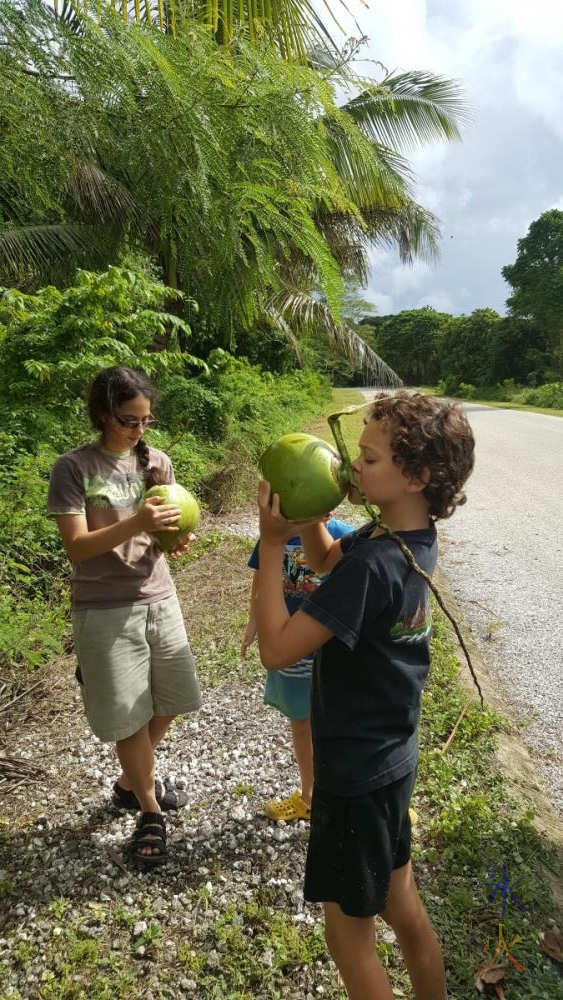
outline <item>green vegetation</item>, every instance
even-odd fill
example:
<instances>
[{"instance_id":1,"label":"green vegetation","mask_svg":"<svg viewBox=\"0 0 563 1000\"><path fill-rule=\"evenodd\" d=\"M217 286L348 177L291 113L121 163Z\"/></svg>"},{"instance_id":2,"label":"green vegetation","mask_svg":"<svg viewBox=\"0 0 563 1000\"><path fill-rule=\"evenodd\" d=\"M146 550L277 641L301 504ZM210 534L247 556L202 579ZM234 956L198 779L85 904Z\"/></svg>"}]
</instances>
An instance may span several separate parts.
<instances>
[{"instance_id":1,"label":"green vegetation","mask_svg":"<svg viewBox=\"0 0 563 1000\"><path fill-rule=\"evenodd\" d=\"M367 341L401 376L407 385L434 385L441 394L469 397L472 391L481 398L504 400L523 395L515 401L526 402L538 393L548 405L562 379L560 364L550 349L547 336L537 321L513 316L501 317L492 309L477 309L469 316L453 316L425 307L388 316L367 316L356 327ZM350 373L349 380L354 384L358 376L358 371Z\"/></svg>"},{"instance_id":2,"label":"green vegetation","mask_svg":"<svg viewBox=\"0 0 563 1000\"><path fill-rule=\"evenodd\" d=\"M544 213L530 225L527 235L518 241L516 263L502 269L503 276L512 288L512 293L507 302L512 315L525 319L531 318L540 328L544 334L549 351L557 361L560 373L563 362L563 326L561 318L563 307L563 265L562 258L563 236L563 211L553 209Z\"/></svg>"},{"instance_id":3,"label":"green vegetation","mask_svg":"<svg viewBox=\"0 0 563 1000\"><path fill-rule=\"evenodd\" d=\"M177 308L193 330L192 346L203 356L216 347L281 359L290 344L290 364L323 357L327 339L374 371L384 368L341 317L345 280L366 281L371 245L396 245L402 260L437 254L437 220L415 201L410 168L403 154L417 145L458 139L469 114L456 83L424 72L389 74L377 81L353 74L354 47L338 55L318 48L309 61L287 61L271 39L279 16L294 43L305 28L300 16L309 3L279 0L258 16L269 22L267 31L242 32L228 45L226 22L214 26L215 35L192 14L192 5L177 3L178 15L162 32L147 15L142 25L124 21L111 3L65 5L55 16L48 0L0 0L0 95L2 207L0 222L0 283L28 290L47 282L59 285L73 283L76 268L99 271L124 260L159 277L167 286L187 293ZM238 4L236 19L244 22L257 12Z\"/></svg>"},{"instance_id":4,"label":"green vegetation","mask_svg":"<svg viewBox=\"0 0 563 1000\"><path fill-rule=\"evenodd\" d=\"M456 684L460 668L448 624L438 614L433 645L432 681L425 695L421 727L421 757L416 794L421 827L414 857L423 865L426 902L448 956L450 995L457 1000L467 1000L474 995L473 974L493 957L497 947L499 922L503 922L507 945L519 934L523 939L514 945L512 955L526 970L518 971L503 952L501 958L510 968L507 995L546 1000L563 995L558 967L540 950L540 935L557 915L551 899L551 879L560 879L563 872L563 853L533 826L535 806L532 800L519 793L518 798L499 770L495 754L496 741L507 724L491 709L482 710L473 701L461 721L450 748L442 751L468 699L467 691ZM502 883L504 863L511 884L522 878L513 893L528 912L521 912L509 894L506 911L501 917L502 891L496 893L494 904L483 911L497 881ZM483 950L490 936L491 948L486 956Z\"/></svg>"},{"instance_id":5,"label":"green vegetation","mask_svg":"<svg viewBox=\"0 0 563 1000\"><path fill-rule=\"evenodd\" d=\"M448 623L437 610L431 679L424 698L421 731L421 756L414 804L419 818L414 830L413 854L419 885L444 946L451 1000L471 1000L475 996L474 973L494 956L501 921L508 945L520 934L510 953L525 969L520 972L503 956L510 970L506 999L559 1000L563 993L558 967L541 951L540 934L563 916L552 904L550 885L563 877L563 854L533 827L534 802L516 796L498 771L494 748L507 725L493 710L482 711L473 698L446 753L442 751L468 699L467 690L458 685L460 666ZM198 877L192 872L183 892L183 904L198 915L187 929L177 919L178 909L169 908L172 890L161 877L158 892L166 907L155 912L144 887L134 888L134 905L99 900L95 881L87 898L58 899L37 911L37 920L50 919L51 933L45 948L44 973L37 1000L104 1000L115 997L126 1000L152 989L156 996L173 997L179 975L197 983L200 995L218 1000L251 1000L260 995L276 998L303 995L303 981L313 994L320 984L327 1000L344 1000L344 994L328 957L323 937L320 908L310 907L313 923L296 923L289 897L274 886L241 882L240 898L224 907L213 920L206 919L211 893L206 883L233 876L226 862ZM231 614L225 616L225 629L238 636L248 594L240 585L241 550L235 566L231 538L225 537L200 546L198 579L205 580L216 559L223 561ZM19 919L10 917L10 901L17 899L22 876L17 853L6 852L4 891L8 917L2 933L10 947L10 961L0 968L0 981L8 969L26 970L37 947L18 937ZM379 952L391 976L397 996L411 996L396 944L380 939ZM484 911L495 880L501 881L503 862L511 885L521 878L513 893L528 912L522 912L508 894L506 914L498 917L502 894ZM231 674L223 677L244 698L244 686L264 683L261 674ZM204 627L207 594L191 588L192 617ZM257 810L261 807L249 784L233 784L233 804L246 795ZM283 879L287 863L294 878L295 850L277 863L276 874ZM215 668L205 661L200 664L203 684L216 683ZM295 847L303 859L302 843L297 833Z\"/></svg>"}]
</instances>

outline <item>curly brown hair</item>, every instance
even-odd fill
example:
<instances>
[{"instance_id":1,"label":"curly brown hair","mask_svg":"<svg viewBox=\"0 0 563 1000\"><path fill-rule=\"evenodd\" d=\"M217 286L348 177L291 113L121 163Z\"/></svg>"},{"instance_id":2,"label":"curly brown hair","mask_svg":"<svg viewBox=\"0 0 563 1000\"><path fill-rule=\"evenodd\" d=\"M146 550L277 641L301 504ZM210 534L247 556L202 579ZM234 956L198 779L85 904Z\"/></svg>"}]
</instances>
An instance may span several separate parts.
<instances>
[{"instance_id":1,"label":"curly brown hair","mask_svg":"<svg viewBox=\"0 0 563 1000\"><path fill-rule=\"evenodd\" d=\"M390 429L391 445L394 461L405 474L427 482L423 494L429 505L429 515L435 519L449 518L456 508L466 503L466 495L461 489L473 470L475 444L472 429L461 407L430 396L400 390L390 395L377 395L366 421L373 419Z\"/></svg>"}]
</instances>

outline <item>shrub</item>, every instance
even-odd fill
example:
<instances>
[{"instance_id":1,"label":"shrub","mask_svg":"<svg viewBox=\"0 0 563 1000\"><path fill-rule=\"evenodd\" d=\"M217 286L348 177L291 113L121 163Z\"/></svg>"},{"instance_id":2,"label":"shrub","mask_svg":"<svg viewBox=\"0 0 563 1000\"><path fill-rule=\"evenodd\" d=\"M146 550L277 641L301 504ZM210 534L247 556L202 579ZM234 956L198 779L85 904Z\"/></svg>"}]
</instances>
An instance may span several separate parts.
<instances>
[{"instance_id":1,"label":"shrub","mask_svg":"<svg viewBox=\"0 0 563 1000\"><path fill-rule=\"evenodd\" d=\"M460 379L457 375L448 374L439 380L437 391L439 395L446 396L457 396L459 391Z\"/></svg>"},{"instance_id":2,"label":"shrub","mask_svg":"<svg viewBox=\"0 0 563 1000\"><path fill-rule=\"evenodd\" d=\"M515 401L522 404L548 408L563 409L563 382L559 381L546 384L535 388L525 389L518 393Z\"/></svg>"},{"instance_id":3,"label":"shrub","mask_svg":"<svg viewBox=\"0 0 563 1000\"><path fill-rule=\"evenodd\" d=\"M519 388L514 379L510 378L502 381L497 387L496 398L500 401L511 401L516 395L519 390Z\"/></svg>"},{"instance_id":4,"label":"shrub","mask_svg":"<svg viewBox=\"0 0 563 1000\"><path fill-rule=\"evenodd\" d=\"M170 434L177 434L187 431L202 439L216 440L221 437L224 427L220 395L199 379L176 376L167 383L158 400L158 419Z\"/></svg>"},{"instance_id":5,"label":"shrub","mask_svg":"<svg viewBox=\"0 0 563 1000\"><path fill-rule=\"evenodd\" d=\"M0 489L0 666L24 666L33 668L62 650L68 622L68 559L63 549L55 523L45 515L49 473L57 453L43 445L34 456L12 448L8 435L0 435L4 459Z\"/></svg>"},{"instance_id":6,"label":"shrub","mask_svg":"<svg viewBox=\"0 0 563 1000\"><path fill-rule=\"evenodd\" d=\"M15 290L0 289L0 367L11 392L0 400L0 419L30 452L37 442L49 441L60 451L61 428L77 427L83 418L82 394L85 387L103 367L124 363L144 370L148 373L182 370L187 362L204 367L203 362L178 350L177 331L187 337L190 332L184 321L164 310L165 304L181 294L129 270L110 266L105 273L78 272L75 287L60 290L50 286L31 296ZM156 336L168 346L170 350L154 350Z\"/></svg>"},{"instance_id":7,"label":"shrub","mask_svg":"<svg viewBox=\"0 0 563 1000\"><path fill-rule=\"evenodd\" d=\"M461 397L467 399L472 399L476 398L477 394L477 388L473 385L469 383L460 382L458 387L457 394Z\"/></svg>"}]
</instances>

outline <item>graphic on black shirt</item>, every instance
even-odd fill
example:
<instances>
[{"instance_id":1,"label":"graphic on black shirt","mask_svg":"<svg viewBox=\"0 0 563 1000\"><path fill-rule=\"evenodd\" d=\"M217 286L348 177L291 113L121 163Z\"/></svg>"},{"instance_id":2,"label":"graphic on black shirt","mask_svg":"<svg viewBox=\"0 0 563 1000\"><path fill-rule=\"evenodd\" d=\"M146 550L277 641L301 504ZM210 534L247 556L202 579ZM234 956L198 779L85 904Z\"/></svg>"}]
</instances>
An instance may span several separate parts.
<instances>
[{"instance_id":1,"label":"graphic on black shirt","mask_svg":"<svg viewBox=\"0 0 563 1000\"><path fill-rule=\"evenodd\" d=\"M389 637L392 642L421 642L431 636L432 632L432 614L429 604L419 604L413 615L406 611L400 621L396 622L389 631Z\"/></svg>"}]
</instances>

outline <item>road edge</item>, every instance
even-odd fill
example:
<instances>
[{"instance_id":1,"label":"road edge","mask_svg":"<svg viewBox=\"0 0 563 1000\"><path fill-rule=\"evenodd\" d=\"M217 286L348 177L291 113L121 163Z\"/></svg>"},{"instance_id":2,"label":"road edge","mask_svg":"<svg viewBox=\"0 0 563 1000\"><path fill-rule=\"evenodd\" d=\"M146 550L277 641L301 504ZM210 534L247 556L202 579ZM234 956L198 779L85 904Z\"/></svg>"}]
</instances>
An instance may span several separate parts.
<instances>
[{"instance_id":1,"label":"road edge","mask_svg":"<svg viewBox=\"0 0 563 1000\"><path fill-rule=\"evenodd\" d=\"M499 694L485 660L474 638L463 612L449 588L446 574L437 566L433 576L447 610L455 618L471 657L474 669L483 693L485 703L503 715L506 720L506 728L497 734L497 744L496 761L513 794L518 797L524 794L533 801L534 807L533 825L541 836L547 837L557 847L563 850L563 823L549 798L543 781L538 774L531 754L516 726L509 717L507 705ZM457 641L458 655L462 669L459 676L459 682L468 693L477 699L477 694L462 650ZM563 908L563 885L549 872L554 899L557 905Z\"/></svg>"}]
</instances>

